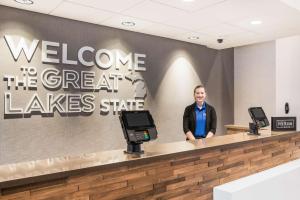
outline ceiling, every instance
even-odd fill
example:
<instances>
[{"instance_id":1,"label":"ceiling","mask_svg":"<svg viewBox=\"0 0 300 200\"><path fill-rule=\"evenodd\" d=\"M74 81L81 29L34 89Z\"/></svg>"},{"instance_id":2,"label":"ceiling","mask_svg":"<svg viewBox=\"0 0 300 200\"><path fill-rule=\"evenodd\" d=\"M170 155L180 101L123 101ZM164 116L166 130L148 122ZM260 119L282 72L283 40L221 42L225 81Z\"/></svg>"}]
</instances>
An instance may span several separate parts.
<instances>
[{"instance_id":1,"label":"ceiling","mask_svg":"<svg viewBox=\"0 0 300 200\"><path fill-rule=\"evenodd\" d=\"M283 37L300 34L300 0L195 0L191 2L186 2L183 0L50 0L33 0L35 4L29 5L20 4L12 0L1 0L0 4L41 13L97 24L112 27L154 35L204 45L216 49L221 49L268 41ZM121 24L125 21L135 22L136 26L125 26ZM250 23L254 20L259 20L263 23L254 25ZM217 38L223 38L223 43L217 43ZM194 40L190 39L189 37L198 37Z\"/></svg>"}]
</instances>

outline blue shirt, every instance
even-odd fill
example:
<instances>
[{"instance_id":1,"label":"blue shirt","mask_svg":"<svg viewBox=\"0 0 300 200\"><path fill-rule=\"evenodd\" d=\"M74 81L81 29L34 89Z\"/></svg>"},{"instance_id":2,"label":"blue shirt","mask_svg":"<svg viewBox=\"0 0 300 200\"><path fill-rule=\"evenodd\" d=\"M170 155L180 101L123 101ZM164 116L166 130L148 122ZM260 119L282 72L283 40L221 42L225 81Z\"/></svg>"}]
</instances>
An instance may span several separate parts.
<instances>
[{"instance_id":1,"label":"blue shirt","mask_svg":"<svg viewBox=\"0 0 300 200\"><path fill-rule=\"evenodd\" d=\"M196 104L195 109L196 118L196 122L195 133L194 134L196 138L199 137L205 137L206 135L206 103L204 102L201 108Z\"/></svg>"}]
</instances>

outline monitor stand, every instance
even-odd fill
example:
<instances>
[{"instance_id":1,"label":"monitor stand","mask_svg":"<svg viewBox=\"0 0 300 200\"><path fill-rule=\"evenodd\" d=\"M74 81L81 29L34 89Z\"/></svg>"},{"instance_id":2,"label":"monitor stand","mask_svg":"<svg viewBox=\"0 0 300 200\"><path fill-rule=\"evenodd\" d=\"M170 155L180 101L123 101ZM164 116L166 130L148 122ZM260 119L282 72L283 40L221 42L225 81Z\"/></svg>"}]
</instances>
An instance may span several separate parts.
<instances>
[{"instance_id":1,"label":"monitor stand","mask_svg":"<svg viewBox=\"0 0 300 200\"><path fill-rule=\"evenodd\" d=\"M249 123L249 134L258 135L260 135L259 131L258 133L259 127L257 124L253 123Z\"/></svg>"},{"instance_id":2,"label":"monitor stand","mask_svg":"<svg viewBox=\"0 0 300 200\"><path fill-rule=\"evenodd\" d=\"M127 152L125 149L124 153L131 154L143 154L144 152L145 151L141 150L141 144L143 143L139 143L129 142L131 143L127 143Z\"/></svg>"}]
</instances>

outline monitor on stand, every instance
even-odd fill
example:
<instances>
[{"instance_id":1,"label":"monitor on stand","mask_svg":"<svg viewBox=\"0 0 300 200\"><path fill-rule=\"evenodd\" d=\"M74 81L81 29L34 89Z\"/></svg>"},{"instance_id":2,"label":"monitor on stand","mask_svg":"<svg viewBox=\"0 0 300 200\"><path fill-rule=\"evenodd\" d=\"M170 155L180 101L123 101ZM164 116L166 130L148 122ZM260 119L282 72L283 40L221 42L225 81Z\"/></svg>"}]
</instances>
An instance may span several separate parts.
<instances>
[{"instance_id":1,"label":"monitor on stand","mask_svg":"<svg viewBox=\"0 0 300 200\"><path fill-rule=\"evenodd\" d=\"M258 131L260 128L269 126L269 122L262 107L252 107L248 109L248 111L253 122L254 123L249 123L249 127L250 133L254 134L259 135L259 133Z\"/></svg>"},{"instance_id":2,"label":"monitor on stand","mask_svg":"<svg viewBox=\"0 0 300 200\"><path fill-rule=\"evenodd\" d=\"M149 111L145 110L141 111L121 111L119 118L120 120L124 136L127 142L127 151L123 151L126 153L133 154L140 154L144 152L141 148L141 144L157 138L157 132L156 127L154 123L154 121Z\"/></svg>"}]
</instances>

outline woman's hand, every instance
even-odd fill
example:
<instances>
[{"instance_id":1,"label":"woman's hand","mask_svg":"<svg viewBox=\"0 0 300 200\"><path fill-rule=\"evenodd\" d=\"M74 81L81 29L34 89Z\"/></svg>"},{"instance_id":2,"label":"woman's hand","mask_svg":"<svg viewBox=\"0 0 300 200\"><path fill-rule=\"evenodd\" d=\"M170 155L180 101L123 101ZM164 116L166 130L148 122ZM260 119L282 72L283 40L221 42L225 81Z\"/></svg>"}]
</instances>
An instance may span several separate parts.
<instances>
[{"instance_id":1,"label":"woman's hand","mask_svg":"<svg viewBox=\"0 0 300 200\"><path fill-rule=\"evenodd\" d=\"M206 138L210 138L214 136L215 135L211 132L208 132L207 136L206 137Z\"/></svg>"},{"instance_id":2,"label":"woman's hand","mask_svg":"<svg viewBox=\"0 0 300 200\"><path fill-rule=\"evenodd\" d=\"M191 131L188 131L186 134L186 136L189 140L194 141L195 139L195 138Z\"/></svg>"}]
</instances>

